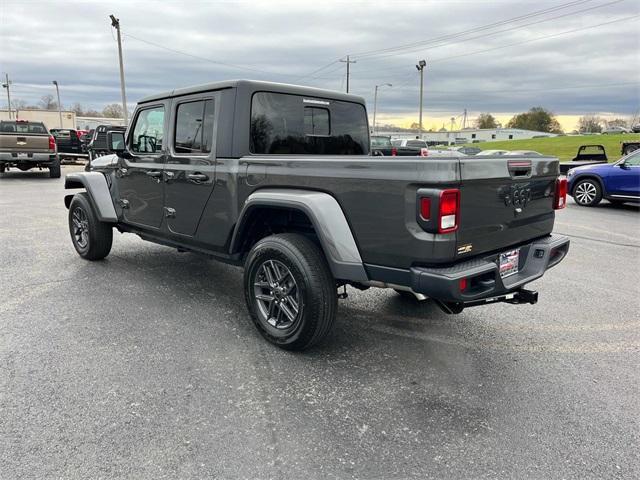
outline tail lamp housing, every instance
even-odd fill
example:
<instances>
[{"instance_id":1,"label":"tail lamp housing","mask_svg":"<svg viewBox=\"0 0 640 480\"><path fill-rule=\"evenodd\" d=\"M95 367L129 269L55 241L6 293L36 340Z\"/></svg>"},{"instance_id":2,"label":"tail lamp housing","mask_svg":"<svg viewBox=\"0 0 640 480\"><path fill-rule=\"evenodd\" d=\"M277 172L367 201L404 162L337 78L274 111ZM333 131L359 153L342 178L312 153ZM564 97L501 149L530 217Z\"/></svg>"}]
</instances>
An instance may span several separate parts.
<instances>
[{"instance_id":1,"label":"tail lamp housing","mask_svg":"<svg viewBox=\"0 0 640 480\"><path fill-rule=\"evenodd\" d=\"M458 229L460 214L460 189L420 189L418 192L418 204L417 212L418 222L424 230L432 233L445 234L454 232Z\"/></svg>"},{"instance_id":2,"label":"tail lamp housing","mask_svg":"<svg viewBox=\"0 0 640 480\"><path fill-rule=\"evenodd\" d=\"M391 155L393 156L397 156L397 148L393 147L392 149L391 147Z\"/></svg>"},{"instance_id":3,"label":"tail lamp housing","mask_svg":"<svg viewBox=\"0 0 640 480\"><path fill-rule=\"evenodd\" d=\"M55 136L51 135L49 137L49 150L55 150L56 146Z\"/></svg>"},{"instance_id":4,"label":"tail lamp housing","mask_svg":"<svg viewBox=\"0 0 640 480\"><path fill-rule=\"evenodd\" d=\"M561 177L556 180L555 187L553 206L555 210L562 209L566 207L567 187L567 181L566 177Z\"/></svg>"}]
</instances>

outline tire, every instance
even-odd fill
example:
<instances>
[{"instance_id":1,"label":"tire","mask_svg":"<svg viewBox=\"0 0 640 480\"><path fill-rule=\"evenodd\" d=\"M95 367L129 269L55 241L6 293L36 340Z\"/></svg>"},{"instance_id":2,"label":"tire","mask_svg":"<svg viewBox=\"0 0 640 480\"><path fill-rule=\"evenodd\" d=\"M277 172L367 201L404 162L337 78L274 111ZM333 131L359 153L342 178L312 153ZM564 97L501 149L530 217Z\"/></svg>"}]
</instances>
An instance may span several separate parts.
<instances>
[{"instance_id":1,"label":"tire","mask_svg":"<svg viewBox=\"0 0 640 480\"><path fill-rule=\"evenodd\" d=\"M573 197L577 204L581 206L593 207L599 204L602 199L602 189L598 181L590 178L588 178L577 182L573 190Z\"/></svg>"},{"instance_id":2,"label":"tire","mask_svg":"<svg viewBox=\"0 0 640 480\"><path fill-rule=\"evenodd\" d=\"M69 207L69 229L73 245L79 255L83 258L91 261L100 260L106 257L111 250L113 237L113 229L111 224L99 221L91 205L87 193L79 193L74 196Z\"/></svg>"},{"instance_id":3,"label":"tire","mask_svg":"<svg viewBox=\"0 0 640 480\"><path fill-rule=\"evenodd\" d=\"M50 178L60 178L61 176L61 170L60 161L58 157L49 167L49 174Z\"/></svg>"},{"instance_id":4,"label":"tire","mask_svg":"<svg viewBox=\"0 0 640 480\"><path fill-rule=\"evenodd\" d=\"M6 169L6 167L4 163L0 163L0 173L4 173Z\"/></svg>"},{"instance_id":5,"label":"tire","mask_svg":"<svg viewBox=\"0 0 640 480\"><path fill-rule=\"evenodd\" d=\"M245 298L251 319L262 335L270 342L286 350L305 350L316 344L326 337L334 323L337 306L337 286L322 251L314 242L299 234L286 233L266 237L256 243L247 256L244 273Z\"/></svg>"}]
</instances>

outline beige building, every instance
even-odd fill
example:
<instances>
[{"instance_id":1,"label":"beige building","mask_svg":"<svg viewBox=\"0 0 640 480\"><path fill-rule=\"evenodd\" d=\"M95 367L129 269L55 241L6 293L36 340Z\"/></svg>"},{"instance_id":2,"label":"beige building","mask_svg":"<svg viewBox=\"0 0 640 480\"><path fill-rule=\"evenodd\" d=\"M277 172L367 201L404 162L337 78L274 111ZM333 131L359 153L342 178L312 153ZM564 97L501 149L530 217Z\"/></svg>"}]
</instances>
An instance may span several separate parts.
<instances>
[{"instance_id":1,"label":"beige building","mask_svg":"<svg viewBox=\"0 0 640 480\"><path fill-rule=\"evenodd\" d=\"M59 111L33 110L12 110L10 119L8 110L0 110L0 120L16 119L37 122L43 122L48 129L57 128L76 129L76 116L75 112L69 111L62 111L62 127L60 124Z\"/></svg>"}]
</instances>

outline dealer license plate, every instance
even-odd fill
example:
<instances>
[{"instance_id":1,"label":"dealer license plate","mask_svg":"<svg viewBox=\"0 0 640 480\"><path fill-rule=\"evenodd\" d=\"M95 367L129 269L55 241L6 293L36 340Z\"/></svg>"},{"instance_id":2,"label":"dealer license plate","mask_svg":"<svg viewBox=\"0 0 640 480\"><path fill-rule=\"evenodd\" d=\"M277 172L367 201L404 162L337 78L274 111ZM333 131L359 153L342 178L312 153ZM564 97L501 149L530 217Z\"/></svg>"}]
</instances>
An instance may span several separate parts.
<instances>
[{"instance_id":1,"label":"dealer license plate","mask_svg":"<svg viewBox=\"0 0 640 480\"><path fill-rule=\"evenodd\" d=\"M500 260L499 269L501 277L504 278L514 274L518 273L519 265L519 249L516 249L500 254Z\"/></svg>"}]
</instances>

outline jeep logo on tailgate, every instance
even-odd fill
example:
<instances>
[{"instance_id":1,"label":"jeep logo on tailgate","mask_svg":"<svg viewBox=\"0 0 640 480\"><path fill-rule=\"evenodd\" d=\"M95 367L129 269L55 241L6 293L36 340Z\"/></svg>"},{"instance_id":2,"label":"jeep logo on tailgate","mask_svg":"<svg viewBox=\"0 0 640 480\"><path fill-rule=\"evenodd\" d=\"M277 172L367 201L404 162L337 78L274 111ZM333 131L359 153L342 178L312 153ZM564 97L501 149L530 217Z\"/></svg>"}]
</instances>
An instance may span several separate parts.
<instances>
[{"instance_id":1,"label":"jeep logo on tailgate","mask_svg":"<svg viewBox=\"0 0 640 480\"><path fill-rule=\"evenodd\" d=\"M513 185L505 192L504 196L504 200L505 206L514 206L516 214L521 212L526 206L531 199L531 188L526 184L522 184L520 185Z\"/></svg>"}]
</instances>

